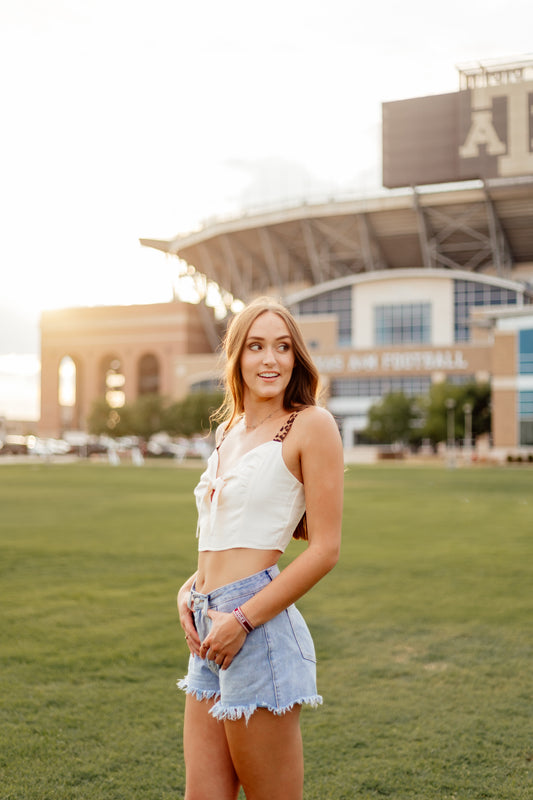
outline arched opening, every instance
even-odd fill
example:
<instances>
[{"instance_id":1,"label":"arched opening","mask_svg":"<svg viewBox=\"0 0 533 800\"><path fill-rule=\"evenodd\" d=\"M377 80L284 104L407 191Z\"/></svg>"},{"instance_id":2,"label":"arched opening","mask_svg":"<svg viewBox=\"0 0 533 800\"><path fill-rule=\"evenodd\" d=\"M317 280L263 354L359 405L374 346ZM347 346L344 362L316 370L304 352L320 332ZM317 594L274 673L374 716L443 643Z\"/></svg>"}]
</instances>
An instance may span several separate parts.
<instances>
[{"instance_id":1,"label":"arched opening","mask_svg":"<svg viewBox=\"0 0 533 800\"><path fill-rule=\"evenodd\" d=\"M75 360L70 356L66 355L60 361L58 373L58 401L60 412L61 426L62 430L74 429L79 426L79 412L80 384L81 376L79 367Z\"/></svg>"},{"instance_id":2,"label":"arched opening","mask_svg":"<svg viewBox=\"0 0 533 800\"><path fill-rule=\"evenodd\" d=\"M145 354L140 359L138 365L138 395L151 394L160 394L160 369L159 362L155 355L151 354Z\"/></svg>"},{"instance_id":3,"label":"arched opening","mask_svg":"<svg viewBox=\"0 0 533 800\"><path fill-rule=\"evenodd\" d=\"M125 384L125 377L123 373L123 368L121 360L115 356L108 356L103 359L101 363L101 381L103 390L103 394L108 404L112 408L120 408L124 406L125 402L125 394L124 390Z\"/></svg>"},{"instance_id":4,"label":"arched opening","mask_svg":"<svg viewBox=\"0 0 533 800\"><path fill-rule=\"evenodd\" d=\"M76 402L76 366L74 361L69 355L62 358L59 367L59 376L58 399L61 406L68 407L73 407Z\"/></svg>"}]
</instances>

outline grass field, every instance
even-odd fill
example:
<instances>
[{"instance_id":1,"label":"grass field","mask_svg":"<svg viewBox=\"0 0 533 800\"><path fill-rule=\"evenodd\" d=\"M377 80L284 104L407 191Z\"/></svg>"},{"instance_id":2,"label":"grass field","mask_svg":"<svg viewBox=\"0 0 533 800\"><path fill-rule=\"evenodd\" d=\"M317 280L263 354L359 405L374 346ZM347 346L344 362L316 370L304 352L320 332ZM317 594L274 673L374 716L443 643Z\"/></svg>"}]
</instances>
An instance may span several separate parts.
<instances>
[{"instance_id":1,"label":"grass field","mask_svg":"<svg viewBox=\"0 0 533 800\"><path fill-rule=\"evenodd\" d=\"M529 800L533 795L532 641L533 603L533 471L526 468L439 469L390 465L347 469L343 553L337 569L299 603L313 633L319 659L319 686L325 706L302 713L306 758L306 800L363 800L382 797L430 800ZM191 492L199 471L155 464L142 467L73 464L0 466L1 671L0 800L162 800L183 798L184 774L181 755L182 696L174 687L186 668L186 651L175 613L175 589L195 569L195 518ZM286 557L293 557L302 545L293 542Z\"/></svg>"}]
</instances>

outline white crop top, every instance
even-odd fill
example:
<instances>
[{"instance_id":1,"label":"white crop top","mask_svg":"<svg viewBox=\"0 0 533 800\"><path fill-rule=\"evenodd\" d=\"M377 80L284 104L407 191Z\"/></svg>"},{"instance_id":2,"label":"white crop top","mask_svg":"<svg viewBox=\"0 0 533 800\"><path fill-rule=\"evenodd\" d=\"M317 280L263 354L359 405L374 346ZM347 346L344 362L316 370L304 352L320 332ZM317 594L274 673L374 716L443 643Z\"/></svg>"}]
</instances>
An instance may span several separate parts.
<instances>
[{"instance_id":1,"label":"white crop top","mask_svg":"<svg viewBox=\"0 0 533 800\"><path fill-rule=\"evenodd\" d=\"M282 457L283 442L297 414L293 414L274 439L259 445L244 454L224 477L217 477L218 463L218 447L213 451L207 463L207 467L194 491L198 512L198 547L199 551L212 550L217 551L238 548L284 551L305 511L304 485L289 471Z\"/></svg>"}]
</instances>

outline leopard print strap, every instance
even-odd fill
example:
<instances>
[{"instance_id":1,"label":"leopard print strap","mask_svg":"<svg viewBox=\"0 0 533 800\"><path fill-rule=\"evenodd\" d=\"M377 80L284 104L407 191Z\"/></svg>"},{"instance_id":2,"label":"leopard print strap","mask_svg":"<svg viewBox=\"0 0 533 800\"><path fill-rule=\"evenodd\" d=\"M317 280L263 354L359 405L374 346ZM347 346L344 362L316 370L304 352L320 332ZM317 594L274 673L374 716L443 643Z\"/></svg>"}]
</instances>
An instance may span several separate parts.
<instances>
[{"instance_id":1,"label":"leopard print strap","mask_svg":"<svg viewBox=\"0 0 533 800\"><path fill-rule=\"evenodd\" d=\"M286 437L290 431L292 427L293 423L297 416L299 412L292 413L273 439L273 441L279 442L283 442Z\"/></svg>"},{"instance_id":2,"label":"leopard print strap","mask_svg":"<svg viewBox=\"0 0 533 800\"><path fill-rule=\"evenodd\" d=\"M220 437L220 441L216 445L216 450L218 450L224 441L228 432L228 421L224 421L224 422L220 424L225 426Z\"/></svg>"}]
</instances>

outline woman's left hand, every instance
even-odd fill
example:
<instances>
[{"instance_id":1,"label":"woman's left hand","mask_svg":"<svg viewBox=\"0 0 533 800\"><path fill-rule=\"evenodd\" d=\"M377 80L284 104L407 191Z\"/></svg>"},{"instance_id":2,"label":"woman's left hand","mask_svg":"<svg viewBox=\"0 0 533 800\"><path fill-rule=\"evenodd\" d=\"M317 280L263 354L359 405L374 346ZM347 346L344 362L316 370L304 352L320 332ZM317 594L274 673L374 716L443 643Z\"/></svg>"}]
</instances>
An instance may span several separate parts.
<instances>
[{"instance_id":1,"label":"woman's left hand","mask_svg":"<svg viewBox=\"0 0 533 800\"><path fill-rule=\"evenodd\" d=\"M244 644L247 634L232 613L227 613L209 610L207 615L212 619L213 624L209 633L202 643L200 649L200 657L213 661L220 666L223 670L227 669Z\"/></svg>"}]
</instances>

